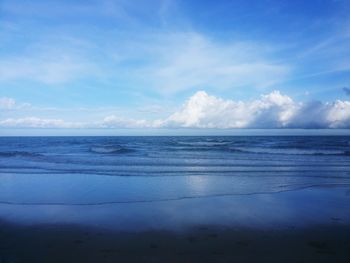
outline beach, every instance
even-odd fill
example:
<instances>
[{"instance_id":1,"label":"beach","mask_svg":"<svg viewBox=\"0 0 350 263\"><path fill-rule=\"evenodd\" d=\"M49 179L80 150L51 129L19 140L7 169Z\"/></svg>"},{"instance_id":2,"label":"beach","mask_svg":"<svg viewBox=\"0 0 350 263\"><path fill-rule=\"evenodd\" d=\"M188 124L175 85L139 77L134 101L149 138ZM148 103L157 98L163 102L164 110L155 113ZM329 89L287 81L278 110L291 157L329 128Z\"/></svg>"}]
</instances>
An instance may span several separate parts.
<instances>
[{"instance_id":1,"label":"beach","mask_svg":"<svg viewBox=\"0 0 350 263\"><path fill-rule=\"evenodd\" d=\"M221 229L209 227L201 227L181 233L158 231L151 231L139 233L115 233L86 229L76 226L43 226L30 228L6 226L6 231L2 230L1 239L1 258L3 262L137 262L269 262L349 262L349 228L335 227L321 227L305 230L287 230L274 232L264 231Z\"/></svg>"},{"instance_id":2,"label":"beach","mask_svg":"<svg viewBox=\"0 0 350 263\"><path fill-rule=\"evenodd\" d=\"M298 190L290 192L241 196L200 198L160 202L128 204L112 204L80 207L44 206L19 206L14 209L13 205L1 205L1 217L8 219L0 224L1 259L5 262L162 262L328 262L349 262L350 256L350 188L322 188Z\"/></svg>"},{"instance_id":3,"label":"beach","mask_svg":"<svg viewBox=\"0 0 350 263\"><path fill-rule=\"evenodd\" d=\"M138 137L119 137L1 138L0 142L0 258L1 262L270 262L350 262L350 198L349 137L310 137Z\"/></svg>"}]
</instances>

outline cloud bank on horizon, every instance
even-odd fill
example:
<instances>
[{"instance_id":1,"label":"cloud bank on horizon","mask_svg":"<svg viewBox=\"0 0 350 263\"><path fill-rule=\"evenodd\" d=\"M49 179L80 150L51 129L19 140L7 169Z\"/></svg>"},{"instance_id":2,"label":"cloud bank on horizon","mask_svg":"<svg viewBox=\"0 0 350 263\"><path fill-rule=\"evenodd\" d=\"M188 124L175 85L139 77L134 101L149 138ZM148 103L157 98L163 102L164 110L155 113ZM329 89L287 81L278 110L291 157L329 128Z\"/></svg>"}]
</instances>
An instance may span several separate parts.
<instances>
[{"instance_id":1,"label":"cloud bank on horizon","mask_svg":"<svg viewBox=\"0 0 350 263\"><path fill-rule=\"evenodd\" d=\"M204 128L220 129L243 128L349 128L350 60L350 2L345 0L284 1L276 0L222 0L218 1L202 0L39 0L26 1L18 0L1 0L0 8L0 129L21 128L24 135L29 128L101 129L122 128Z\"/></svg>"},{"instance_id":2,"label":"cloud bank on horizon","mask_svg":"<svg viewBox=\"0 0 350 263\"><path fill-rule=\"evenodd\" d=\"M241 101L227 100L209 95L204 91L198 91L193 95L177 110L164 119L149 120L128 118L124 116L119 116L113 115L107 116L100 120L96 120L88 122L70 122L60 119L46 119L35 117L11 118L0 120L0 127L7 128L134 128L198 128L221 129L248 128L314 128L318 129L327 128L350 128L350 101L345 101L339 100L332 102L323 103L319 101L303 102L297 102L288 96L280 93L280 91L274 91L266 95L263 95L258 99L246 102ZM8 98L0 98L0 108L8 110L12 110L18 108L15 100ZM31 106L28 104L24 104L29 110Z\"/></svg>"}]
</instances>

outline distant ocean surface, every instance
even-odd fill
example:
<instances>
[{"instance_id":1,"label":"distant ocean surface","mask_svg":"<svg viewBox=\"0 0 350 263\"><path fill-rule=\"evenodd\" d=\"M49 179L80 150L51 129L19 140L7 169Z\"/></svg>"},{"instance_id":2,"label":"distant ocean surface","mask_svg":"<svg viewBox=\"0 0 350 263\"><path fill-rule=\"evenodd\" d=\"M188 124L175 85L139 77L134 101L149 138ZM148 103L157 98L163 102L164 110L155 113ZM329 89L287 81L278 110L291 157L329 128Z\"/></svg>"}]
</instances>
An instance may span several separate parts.
<instances>
[{"instance_id":1,"label":"distant ocean surface","mask_svg":"<svg viewBox=\"0 0 350 263\"><path fill-rule=\"evenodd\" d=\"M281 192L319 186L333 187L350 185L350 136L246 136L233 136L231 137L4 137L0 138L0 203L6 204L31 205L90 205L161 201L203 197L233 195L244 195Z\"/></svg>"}]
</instances>

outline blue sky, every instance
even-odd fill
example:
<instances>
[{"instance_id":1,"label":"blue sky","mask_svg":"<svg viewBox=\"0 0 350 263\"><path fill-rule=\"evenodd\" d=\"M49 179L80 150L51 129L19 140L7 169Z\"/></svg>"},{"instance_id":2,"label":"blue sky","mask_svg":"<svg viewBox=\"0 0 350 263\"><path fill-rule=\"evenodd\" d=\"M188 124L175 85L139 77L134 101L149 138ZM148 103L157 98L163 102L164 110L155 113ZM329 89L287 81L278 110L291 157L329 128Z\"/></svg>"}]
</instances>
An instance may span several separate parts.
<instances>
[{"instance_id":1,"label":"blue sky","mask_svg":"<svg viewBox=\"0 0 350 263\"><path fill-rule=\"evenodd\" d=\"M350 98L348 90L350 86L350 2L343 0L284 1L262 0L258 1L160 0L99 0L94 1L0 0L0 124L2 128L22 128L24 133L30 128L77 128L81 129L102 128L215 128L350 128Z\"/></svg>"}]
</instances>

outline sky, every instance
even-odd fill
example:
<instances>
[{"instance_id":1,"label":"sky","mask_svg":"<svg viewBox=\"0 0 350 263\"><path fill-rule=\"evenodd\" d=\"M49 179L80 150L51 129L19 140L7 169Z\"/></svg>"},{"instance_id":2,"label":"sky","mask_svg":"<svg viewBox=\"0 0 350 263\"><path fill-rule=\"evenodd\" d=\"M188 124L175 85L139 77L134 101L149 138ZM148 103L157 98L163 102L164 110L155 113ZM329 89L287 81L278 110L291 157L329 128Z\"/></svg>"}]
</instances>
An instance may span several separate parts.
<instances>
[{"instance_id":1,"label":"sky","mask_svg":"<svg viewBox=\"0 0 350 263\"><path fill-rule=\"evenodd\" d=\"M0 134L31 134L33 130L64 130L65 134L91 130L97 135L111 129L145 130L179 130L194 129L194 133L199 130L251 129L350 129L350 1L344 0L283 1L269 0L106 0L0 0Z\"/></svg>"}]
</instances>

